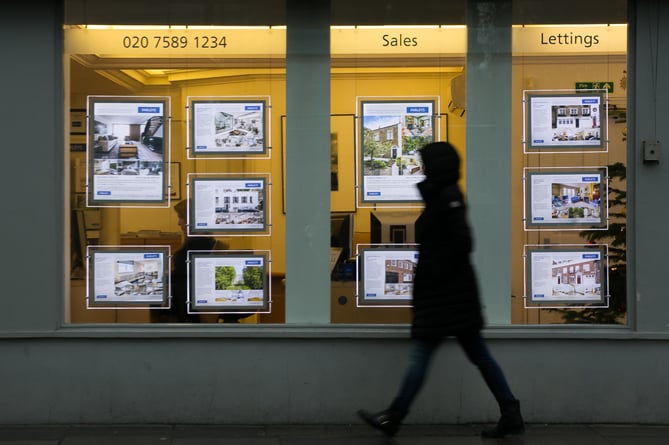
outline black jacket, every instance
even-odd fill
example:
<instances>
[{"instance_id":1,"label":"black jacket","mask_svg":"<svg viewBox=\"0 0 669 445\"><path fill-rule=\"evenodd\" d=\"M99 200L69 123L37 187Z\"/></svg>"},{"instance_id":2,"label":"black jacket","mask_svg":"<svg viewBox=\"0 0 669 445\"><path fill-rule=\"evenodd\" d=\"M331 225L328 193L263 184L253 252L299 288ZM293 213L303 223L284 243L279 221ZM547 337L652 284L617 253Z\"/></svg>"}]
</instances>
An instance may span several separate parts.
<instances>
[{"instance_id":1,"label":"black jacket","mask_svg":"<svg viewBox=\"0 0 669 445\"><path fill-rule=\"evenodd\" d=\"M172 299L170 309L155 309L151 311L151 321L155 323L159 322L166 323L196 323L200 321L199 315L195 314L189 314L187 308L187 279L189 266L187 262L187 255L188 251L206 251L214 249L216 239L209 237L187 237L182 245L173 255L172 261L173 265L171 273L171 285Z\"/></svg>"},{"instance_id":2,"label":"black jacket","mask_svg":"<svg viewBox=\"0 0 669 445\"><path fill-rule=\"evenodd\" d=\"M426 179L417 185L425 203L424 211L416 224L416 234L419 245L419 257L414 279L412 337L424 339L438 339L482 330L483 321L476 275L470 260L473 243L467 219L464 198L457 184L460 165L458 154L450 144L443 142L427 144L420 152Z\"/></svg>"}]
</instances>

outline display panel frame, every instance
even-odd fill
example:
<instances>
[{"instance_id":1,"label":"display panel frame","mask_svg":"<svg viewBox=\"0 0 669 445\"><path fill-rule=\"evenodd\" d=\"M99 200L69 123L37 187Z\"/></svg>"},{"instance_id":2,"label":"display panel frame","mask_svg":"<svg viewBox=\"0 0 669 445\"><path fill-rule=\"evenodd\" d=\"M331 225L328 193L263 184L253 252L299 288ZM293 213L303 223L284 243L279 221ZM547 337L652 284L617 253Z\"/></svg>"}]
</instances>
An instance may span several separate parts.
<instances>
[{"instance_id":1,"label":"display panel frame","mask_svg":"<svg viewBox=\"0 0 669 445\"><path fill-rule=\"evenodd\" d=\"M87 264L86 287L87 293L86 297L87 309L122 309L145 308L159 306L168 308L171 302L171 285L170 264L171 250L170 246L136 245L138 246L87 246Z\"/></svg>"},{"instance_id":2,"label":"display panel frame","mask_svg":"<svg viewBox=\"0 0 669 445\"><path fill-rule=\"evenodd\" d=\"M170 207L170 195L167 191L170 181L170 171L167 164L170 157L170 104L171 98L166 96L88 96L87 155L87 175L86 179L87 203L88 207Z\"/></svg>"},{"instance_id":3,"label":"display panel frame","mask_svg":"<svg viewBox=\"0 0 669 445\"><path fill-rule=\"evenodd\" d=\"M610 297L608 289L608 245L585 244L587 245L524 245L525 272L524 297L526 308L569 307L607 308Z\"/></svg>"},{"instance_id":4,"label":"display panel frame","mask_svg":"<svg viewBox=\"0 0 669 445\"><path fill-rule=\"evenodd\" d=\"M357 98L358 116L357 145L357 157L359 189L359 207L375 204L410 204L423 202L416 184L424 179L418 150L428 143L438 140L439 130L437 123L439 103L438 97L417 97ZM375 157L376 150L387 156Z\"/></svg>"},{"instance_id":5,"label":"display panel frame","mask_svg":"<svg viewBox=\"0 0 669 445\"><path fill-rule=\"evenodd\" d=\"M187 228L188 236L207 236L213 234L230 236L253 235L271 235L271 208L269 200L271 193L270 173L244 174L205 174L189 173L187 181L189 205Z\"/></svg>"},{"instance_id":6,"label":"display panel frame","mask_svg":"<svg viewBox=\"0 0 669 445\"><path fill-rule=\"evenodd\" d=\"M370 306L383 307L407 307L412 306L413 296L413 287L415 271L418 261L418 244L357 244L356 249L356 292L357 296L356 303L358 307Z\"/></svg>"},{"instance_id":7,"label":"display panel frame","mask_svg":"<svg viewBox=\"0 0 669 445\"><path fill-rule=\"evenodd\" d=\"M525 230L529 231L536 230L607 230L609 221L608 212L608 167L569 167L565 168L524 168L524 214Z\"/></svg>"},{"instance_id":8,"label":"display panel frame","mask_svg":"<svg viewBox=\"0 0 669 445\"><path fill-rule=\"evenodd\" d=\"M261 158L270 156L270 149L269 142L271 138L269 133L270 97L198 97L187 97L188 107L188 158L226 159L250 157Z\"/></svg>"},{"instance_id":9,"label":"display panel frame","mask_svg":"<svg viewBox=\"0 0 669 445\"><path fill-rule=\"evenodd\" d=\"M166 192L171 200L176 201L181 200L181 163L177 161L177 162L168 162L169 176L169 184Z\"/></svg>"},{"instance_id":10,"label":"display panel frame","mask_svg":"<svg viewBox=\"0 0 669 445\"><path fill-rule=\"evenodd\" d=\"M608 90L524 90L523 96L524 153L599 152L608 152Z\"/></svg>"},{"instance_id":11,"label":"display panel frame","mask_svg":"<svg viewBox=\"0 0 669 445\"><path fill-rule=\"evenodd\" d=\"M214 313L218 314L235 313L246 313L250 314L271 312L271 288L270 284L271 268L271 260L270 251L259 251L227 250L225 251L191 251L187 252L189 267L187 282L187 301L188 313ZM234 274L231 279L231 268ZM250 287L245 290L241 287Z\"/></svg>"}]
</instances>

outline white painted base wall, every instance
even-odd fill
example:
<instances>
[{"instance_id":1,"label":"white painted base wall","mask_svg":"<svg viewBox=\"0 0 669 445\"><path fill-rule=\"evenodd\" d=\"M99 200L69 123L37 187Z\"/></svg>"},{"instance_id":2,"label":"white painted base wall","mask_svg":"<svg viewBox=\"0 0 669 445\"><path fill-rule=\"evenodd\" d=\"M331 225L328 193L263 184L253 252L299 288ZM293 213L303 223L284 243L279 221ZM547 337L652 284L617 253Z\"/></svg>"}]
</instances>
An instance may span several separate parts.
<instances>
[{"instance_id":1,"label":"white painted base wall","mask_svg":"<svg viewBox=\"0 0 669 445\"><path fill-rule=\"evenodd\" d=\"M0 424L144 424L148 423L225 424L275 424L346 423L357 422L356 409L383 409L397 390L406 360L408 341L400 339L204 339L200 338L184 339L0 339L0 395ZM622 423L669 424L667 397L669 358L666 341L640 340L550 340L492 339L489 346L505 371L513 391L521 401L526 420L531 423ZM446 342L437 355L431 373L406 423L448 424L490 422L497 419L497 407L477 371L467 360L454 342Z\"/></svg>"}]
</instances>

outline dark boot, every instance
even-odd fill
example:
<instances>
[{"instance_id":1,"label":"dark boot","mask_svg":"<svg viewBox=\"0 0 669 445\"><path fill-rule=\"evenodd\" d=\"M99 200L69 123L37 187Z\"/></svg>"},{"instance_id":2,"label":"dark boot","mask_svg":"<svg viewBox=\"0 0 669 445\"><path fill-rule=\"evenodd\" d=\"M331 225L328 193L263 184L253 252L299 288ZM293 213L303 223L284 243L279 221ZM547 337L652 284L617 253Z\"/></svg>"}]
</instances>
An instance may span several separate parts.
<instances>
[{"instance_id":1,"label":"dark boot","mask_svg":"<svg viewBox=\"0 0 669 445\"><path fill-rule=\"evenodd\" d=\"M521 434L525 431L524 422L520 411L519 400L500 402L501 417L495 427L482 430L482 437L487 438L502 438L510 434Z\"/></svg>"},{"instance_id":2,"label":"dark boot","mask_svg":"<svg viewBox=\"0 0 669 445\"><path fill-rule=\"evenodd\" d=\"M360 409L358 412L359 417L369 425L374 428L379 430L389 437L394 436L400 428L401 422L405 415L405 414L389 409L375 414Z\"/></svg>"}]
</instances>

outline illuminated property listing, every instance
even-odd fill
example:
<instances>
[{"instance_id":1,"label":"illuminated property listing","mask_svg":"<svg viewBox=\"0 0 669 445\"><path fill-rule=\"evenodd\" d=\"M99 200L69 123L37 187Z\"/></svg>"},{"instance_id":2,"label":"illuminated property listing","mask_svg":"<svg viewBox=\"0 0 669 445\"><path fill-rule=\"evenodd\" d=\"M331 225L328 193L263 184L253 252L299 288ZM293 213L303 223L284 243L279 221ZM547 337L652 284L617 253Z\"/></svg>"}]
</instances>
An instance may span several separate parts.
<instances>
[{"instance_id":1,"label":"illuminated property listing","mask_svg":"<svg viewBox=\"0 0 669 445\"><path fill-rule=\"evenodd\" d=\"M88 135L89 177L92 183L89 195L91 203L103 205L128 203L163 202L165 198L166 179L165 168L167 133L165 128L167 99L105 96L89 98L89 108L92 112Z\"/></svg>"},{"instance_id":2,"label":"illuminated property listing","mask_svg":"<svg viewBox=\"0 0 669 445\"><path fill-rule=\"evenodd\" d=\"M606 285L604 255L603 250L597 246L588 246L578 249L546 248L529 250L528 255L529 274L528 287L528 295L532 302L601 302L605 295Z\"/></svg>"},{"instance_id":3,"label":"illuminated property listing","mask_svg":"<svg viewBox=\"0 0 669 445\"><path fill-rule=\"evenodd\" d=\"M97 250L93 249L91 255L90 303L102 305L107 304L162 303L166 300L167 291L166 252L160 249L153 251L111 250Z\"/></svg>"},{"instance_id":4,"label":"illuminated property listing","mask_svg":"<svg viewBox=\"0 0 669 445\"><path fill-rule=\"evenodd\" d=\"M434 101L361 101L362 116L360 160L363 180L362 202L420 202L421 200L416 184L424 179L418 151L421 147L434 140Z\"/></svg>"},{"instance_id":5,"label":"illuminated property listing","mask_svg":"<svg viewBox=\"0 0 669 445\"><path fill-rule=\"evenodd\" d=\"M266 149L265 127L266 117L266 106L265 101L193 100L191 104L191 117L192 153L197 154L234 154L247 153L252 154L265 153Z\"/></svg>"},{"instance_id":6,"label":"illuminated property listing","mask_svg":"<svg viewBox=\"0 0 669 445\"><path fill-rule=\"evenodd\" d=\"M265 229L266 225L265 199L266 195L266 178L249 178L236 179L210 178L192 179L193 212L190 224L190 230L195 233L200 232L218 232L261 231Z\"/></svg>"},{"instance_id":7,"label":"illuminated property listing","mask_svg":"<svg viewBox=\"0 0 669 445\"><path fill-rule=\"evenodd\" d=\"M361 256L362 265L361 269L362 273L361 281L362 285L359 296L362 303L373 304L399 302L410 302L413 297L413 287L415 270L418 260L418 252L415 247L411 248L401 248L372 247L362 249Z\"/></svg>"},{"instance_id":8,"label":"illuminated property listing","mask_svg":"<svg viewBox=\"0 0 669 445\"><path fill-rule=\"evenodd\" d=\"M606 200L605 169L595 169L580 172L530 171L527 177L527 202L528 214L527 227L563 227L586 228L603 227L606 223Z\"/></svg>"},{"instance_id":9,"label":"illuminated property listing","mask_svg":"<svg viewBox=\"0 0 669 445\"><path fill-rule=\"evenodd\" d=\"M202 254L195 252L190 255L191 263L191 280L189 288L189 300L193 309L210 310L215 309L250 310L258 311L267 308L268 303L267 288L267 258L261 254L228 254L224 255Z\"/></svg>"},{"instance_id":10,"label":"illuminated property listing","mask_svg":"<svg viewBox=\"0 0 669 445\"><path fill-rule=\"evenodd\" d=\"M527 112L528 148L540 150L551 149L599 149L605 147L607 115L604 94L593 92L587 93L562 94L534 93L527 94Z\"/></svg>"}]
</instances>

